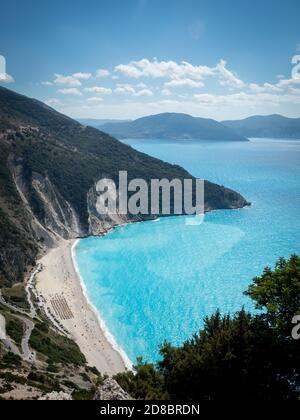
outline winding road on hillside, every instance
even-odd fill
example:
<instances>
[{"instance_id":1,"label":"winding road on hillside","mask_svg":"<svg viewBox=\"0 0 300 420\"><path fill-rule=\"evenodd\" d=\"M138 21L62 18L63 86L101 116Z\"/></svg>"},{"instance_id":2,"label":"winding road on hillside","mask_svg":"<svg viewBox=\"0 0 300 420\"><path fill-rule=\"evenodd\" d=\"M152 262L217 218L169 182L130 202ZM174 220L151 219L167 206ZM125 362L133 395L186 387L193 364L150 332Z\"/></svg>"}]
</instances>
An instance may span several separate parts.
<instances>
[{"instance_id":1,"label":"winding road on hillside","mask_svg":"<svg viewBox=\"0 0 300 420\"><path fill-rule=\"evenodd\" d=\"M25 328L21 343L21 347L22 353L11 338L7 337L2 340L3 344L13 353L21 357L25 361L30 363L34 363L36 359L36 353L30 349L29 343L32 332L35 326L34 322L28 318L35 319L37 316L36 310L32 301L30 289L33 287L33 282L36 275L41 269L40 263L34 270L31 274L29 279L25 287L28 303L30 307L30 311L29 313L5 301L0 290L0 303L5 307L18 314L13 315L24 323Z\"/></svg>"}]
</instances>

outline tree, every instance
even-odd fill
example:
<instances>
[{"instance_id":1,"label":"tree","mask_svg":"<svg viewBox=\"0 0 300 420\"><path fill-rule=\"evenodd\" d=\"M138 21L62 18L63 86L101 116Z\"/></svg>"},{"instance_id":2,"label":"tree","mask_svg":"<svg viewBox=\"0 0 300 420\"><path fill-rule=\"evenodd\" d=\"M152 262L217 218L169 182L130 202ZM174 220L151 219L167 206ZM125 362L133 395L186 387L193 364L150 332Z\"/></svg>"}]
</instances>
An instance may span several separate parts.
<instances>
[{"instance_id":1,"label":"tree","mask_svg":"<svg viewBox=\"0 0 300 420\"><path fill-rule=\"evenodd\" d=\"M283 337L291 339L291 326L292 320L295 315L300 315L300 258L294 254L288 261L282 258L277 263L274 272L269 268L265 269L262 276L254 278L253 282L249 287L245 294L255 301L257 309L262 310L263 316L271 327L276 329Z\"/></svg>"},{"instance_id":2,"label":"tree","mask_svg":"<svg viewBox=\"0 0 300 420\"><path fill-rule=\"evenodd\" d=\"M119 373L114 377L123 389L127 391L130 395L137 399L150 400L156 400L165 399L169 396L166 393L164 385L164 380L160 372L156 369L154 365L152 364L143 363L142 357L137 359L137 364L134 368L135 370L135 374L131 371L124 373Z\"/></svg>"},{"instance_id":3,"label":"tree","mask_svg":"<svg viewBox=\"0 0 300 420\"><path fill-rule=\"evenodd\" d=\"M280 258L274 270L266 268L261 276L254 279L246 294L255 301L260 313L252 315L242 309L233 316L222 316L219 311L205 320L203 329L190 340L177 347L165 342L161 348L162 359L156 364L144 364L140 359L136 369L136 374L126 373L119 377L120 383L134 398L163 398L189 400L284 400L298 399L300 386L300 355L298 342L291 338L292 319L295 314L299 314L300 270L300 258L293 255L289 261Z\"/></svg>"},{"instance_id":4,"label":"tree","mask_svg":"<svg viewBox=\"0 0 300 420\"><path fill-rule=\"evenodd\" d=\"M256 308L262 311L259 318L267 323L270 329L274 331L278 341L278 353L281 356L277 358L277 362L281 365L277 367L280 371L282 376L285 375L290 382L293 389L300 385L300 353L299 342L292 338L291 331L293 327L292 320L295 315L300 315L300 258L293 254L289 260L283 258L279 259L273 271L269 268L265 269L262 276L255 278L245 294L256 302Z\"/></svg>"},{"instance_id":5,"label":"tree","mask_svg":"<svg viewBox=\"0 0 300 420\"><path fill-rule=\"evenodd\" d=\"M219 312L205 320L204 328L188 342L177 348L166 344L161 348L162 361L158 363L158 368L164 378L166 388L171 399L198 400L256 400L289 399L294 397L294 391L290 386L289 381L286 375L286 370L282 371L284 364L281 359L282 353L278 351L279 347L276 335L264 321L241 310L234 317L226 316L222 317Z\"/></svg>"}]
</instances>

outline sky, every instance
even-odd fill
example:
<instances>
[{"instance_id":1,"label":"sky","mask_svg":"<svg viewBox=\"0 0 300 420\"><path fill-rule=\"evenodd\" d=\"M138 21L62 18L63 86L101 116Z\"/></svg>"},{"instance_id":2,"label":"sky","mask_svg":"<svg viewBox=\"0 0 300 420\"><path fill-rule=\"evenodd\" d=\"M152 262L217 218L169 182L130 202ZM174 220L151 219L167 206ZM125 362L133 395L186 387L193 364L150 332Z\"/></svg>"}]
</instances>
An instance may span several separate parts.
<instances>
[{"instance_id":1,"label":"sky","mask_svg":"<svg viewBox=\"0 0 300 420\"><path fill-rule=\"evenodd\" d=\"M75 118L134 119L146 115L164 112L182 112L218 120L243 118L257 114L281 114L291 117L300 117L300 0L99 0L41 0L0 0L0 84L25 95L36 98L63 113Z\"/></svg>"}]
</instances>

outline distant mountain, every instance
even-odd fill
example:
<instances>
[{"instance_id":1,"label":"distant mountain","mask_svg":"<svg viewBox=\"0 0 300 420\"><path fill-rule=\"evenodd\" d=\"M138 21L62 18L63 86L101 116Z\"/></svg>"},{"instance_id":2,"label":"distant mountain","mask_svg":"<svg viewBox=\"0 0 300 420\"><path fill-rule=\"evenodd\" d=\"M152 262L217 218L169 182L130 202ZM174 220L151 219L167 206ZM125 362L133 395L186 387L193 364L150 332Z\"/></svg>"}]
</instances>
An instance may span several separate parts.
<instances>
[{"instance_id":1,"label":"distant mountain","mask_svg":"<svg viewBox=\"0 0 300 420\"><path fill-rule=\"evenodd\" d=\"M229 128L234 130L242 136L262 138L271 138L300 139L300 118L289 118L279 115L273 114L275 115L263 116L254 116L241 120L223 121L222 123Z\"/></svg>"},{"instance_id":2,"label":"distant mountain","mask_svg":"<svg viewBox=\"0 0 300 420\"><path fill-rule=\"evenodd\" d=\"M129 120L110 119L86 119L80 118L76 120L83 125L88 126L90 126L96 128L100 128L102 125L107 124L111 124L125 122L131 121Z\"/></svg>"},{"instance_id":3,"label":"distant mountain","mask_svg":"<svg viewBox=\"0 0 300 420\"><path fill-rule=\"evenodd\" d=\"M39 101L23 96L4 88L0 87L0 286L22 281L24 274L29 267L35 264L36 257L42 251L52 246L61 238L69 239L91 235L99 235L114 226L128 222L148 219L149 215L138 216L114 214L100 215L97 211L97 199L96 184L99 179L108 177L118 182L119 171L128 170L128 181L134 178L143 178L149 183L152 178L180 179L193 178L189 173L179 166L166 163L139 152L104 133L94 128L85 126L57 112ZM241 208L249 203L240 195L230 189L205 181L205 210Z\"/></svg>"},{"instance_id":4,"label":"distant mountain","mask_svg":"<svg viewBox=\"0 0 300 420\"><path fill-rule=\"evenodd\" d=\"M248 141L245 137L238 134L235 131L212 119L196 118L186 114L174 113L165 113L156 115L144 117L131 122L114 123L114 124L109 123L101 126L102 130L118 138L130 138L173 139L193 139L204 140L227 141Z\"/></svg>"}]
</instances>

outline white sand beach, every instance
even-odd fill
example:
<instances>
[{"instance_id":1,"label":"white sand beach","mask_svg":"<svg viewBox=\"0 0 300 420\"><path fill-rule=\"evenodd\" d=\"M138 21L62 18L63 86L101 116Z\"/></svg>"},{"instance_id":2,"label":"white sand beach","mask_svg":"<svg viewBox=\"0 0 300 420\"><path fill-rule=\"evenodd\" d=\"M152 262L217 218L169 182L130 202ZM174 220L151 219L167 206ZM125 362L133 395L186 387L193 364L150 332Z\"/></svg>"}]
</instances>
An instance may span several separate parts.
<instances>
[{"instance_id":1,"label":"white sand beach","mask_svg":"<svg viewBox=\"0 0 300 420\"><path fill-rule=\"evenodd\" d=\"M101 327L99 319L93 308L89 303L82 288L81 282L73 263L72 254L72 248L75 242L73 239L72 241L62 241L59 247L52 249L38 262L42 264L43 270L36 276L36 288L38 293L41 294L45 301L45 307L48 307L52 313L59 322L79 346L87 361L90 366L95 366L102 374L106 373L110 375L124 371L128 365L107 338L104 331Z\"/></svg>"}]
</instances>

